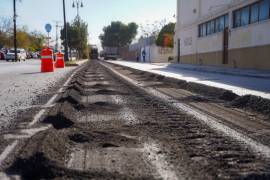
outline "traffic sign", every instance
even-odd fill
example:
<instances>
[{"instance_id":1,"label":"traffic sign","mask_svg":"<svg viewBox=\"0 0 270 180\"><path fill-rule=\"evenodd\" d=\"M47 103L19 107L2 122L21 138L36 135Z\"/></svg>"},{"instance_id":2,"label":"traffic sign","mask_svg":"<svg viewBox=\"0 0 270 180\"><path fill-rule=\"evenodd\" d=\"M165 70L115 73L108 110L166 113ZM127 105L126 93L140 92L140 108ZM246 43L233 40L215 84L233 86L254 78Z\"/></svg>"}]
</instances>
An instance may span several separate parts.
<instances>
[{"instance_id":1,"label":"traffic sign","mask_svg":"<svg viewBox=\"0 0 270 180\"><path fill-rule=\"evenodd\" d=\"M45 28L48 33L51 32L52 28L51 24L47 24L46 23Z\"/></svg>"}]
</instances>

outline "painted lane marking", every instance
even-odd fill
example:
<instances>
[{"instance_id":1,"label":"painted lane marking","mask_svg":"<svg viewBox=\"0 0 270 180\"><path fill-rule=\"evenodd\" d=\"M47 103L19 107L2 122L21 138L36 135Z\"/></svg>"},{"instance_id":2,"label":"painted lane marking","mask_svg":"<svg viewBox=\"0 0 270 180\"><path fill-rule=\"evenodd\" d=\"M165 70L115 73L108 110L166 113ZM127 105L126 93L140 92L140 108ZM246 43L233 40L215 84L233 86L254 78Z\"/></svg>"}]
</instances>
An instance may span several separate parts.
<instances>
[{"instance_id":1,"label":"painted lane marking","mask_svg":"<svg viewBox=\"0 0 270 180\"><path fill-rule=\"evenodd\" d=\"M178 177L173 169L173 166L169 164L166 160L166 156L159 151L161 151L157 144L152 142L153 143L144 143L143 146L142 150L143 154L146 158L155 168L160 177L164 180L182 180L187 179L183 177L185 176Z\"/></svg>"},{"instance_id":2,"label":"painted lane marking","mask_svg":"<svg viewBox=\"0 0 270 180\"><path fill-rule=\"evenodd\" d=\"M74 71L64 84L57 92L58 93L53 96L53 98L52 96L49 100L45 105L45 107L49 107L53 105L54 101L58 98L59 94L63 93L64 91L64 87L68 87L67 86L78 71L80 71L83 67L82 65L81 67ZM34 116L33 121L28 124L28 127L30 127L36 124L41 118L45 113L47 111L43 109L41 110Z\"/></svg>"},{"instance_id":3,"label":"painted lane marking","mask_svg":"<svg viewBox=\"0 0 270 180\"><path fill-rule=\"evenodd\" d=\"M31 137L38 133L46 130L50 128L52 126L50 125L42 127L38 128L26 129L21 130L19 134L8 134L4 135L4 138L7 139L26 139Z\"/></svg>"},{"instance_id":4,"label":"painted lane marking","mask_svg":"<svg viewBox=\"0 0 270 180\"><path fill-rule=\"evenodd\" d=\"M30 127L37 123L45 113L46 111L47 110L43 109L41 110L34 116L33 121L28 124L29 128Z\"/></svg>"},{"instance_id":5,"label":"painted lane marking","mask_svg":"<svg viewBox=\"0 0 270 180\"><path fill-rule=\"evenodd\" d=\"M2 153L1 152L0 159L0 168L2 165L5 160L17 145L18 144L18 140L15 140L12 144L8 145Z\"/></svg>"},{"instance_id":6,"label":"painted lane marking","mask_svg":"<svg viewBox=\"0 0 270 180\"><path fill-rule=\"evenodd\" d=\"M2 164L9 155L15 148L17 145L19 141L17 140L15 140L12 144L7 146L3 152L1 153L0 158L0 168ZM32 126L39 121L40 118L45 114L46 110L43 109L37 113L34 118L33 121L28 124L28 127L30 127ZM66 86L72 79L77 72L83 68L83 66L80 67L74 71L68 79L64 84ZM48 102L45 106L49 106L53 104L49 104L49 102L52 103L53 101L51 99L56 97L53 96ZM63 90L63 88L60 88L58 92L62 92Z\"/></svg>"}]
</instances>

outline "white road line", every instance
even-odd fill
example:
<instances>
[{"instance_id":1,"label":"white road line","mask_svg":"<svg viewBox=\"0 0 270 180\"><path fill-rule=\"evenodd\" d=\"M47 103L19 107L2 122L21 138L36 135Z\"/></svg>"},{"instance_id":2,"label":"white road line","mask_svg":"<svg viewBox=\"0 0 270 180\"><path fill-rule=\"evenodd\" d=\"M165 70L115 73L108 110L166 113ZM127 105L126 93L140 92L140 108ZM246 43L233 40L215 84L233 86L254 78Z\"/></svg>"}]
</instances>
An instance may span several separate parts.
<instances>
[{"instance_id":1,"label":"white road line","mask_svg":"<svg viewBox=\"0 0 270 180\"><path fill-rule=\"evenodd\" d=\"M15 140L12 144L7 146L3 152L1 153L0 158L0 167L2 164L9 155L15 148L17 145L19 141L17 140ZM28 124L28 127L30 127L32 126L39 121L41 117L45 114L46 110L42 109L35 115L33 121ZM83 66L80 67L72 73L72 74L67 80L64 84L64 86L67 86L77 72L82 69ZM55 95L47 102L45 106L49 106L52 105L52 104L57 97L58 95L59 94ZM63 90L63 88L60 88L58 92L62 92Z\"/></svg>"},{"instance_id":2,"label":"white road line","mask_svg":"<svg viewBox=\"0 0 270 180\"><path fill-rule=\"evenodd\" d=\"M2 166L2 165L5 160L17 145L18 144L18 140L15 140L12 144L8 145L2 153L1 152L0 159L0 166Z\"/></svg>"},{"instance_id":3,"label":"white road line","mask_svg":"<svg viewBox=\"0 0 270 180\"><path fill-rule=\"evenodd\" d=\"M45 105L45 106L49 106L52 105L52 104L58 96L58 94L54 94L56 95L53 95L50 99Z\"/></svg>"},{"instance_id":4,"label":"white road line","mask_svg":"<svg viewBox=\"0 0 270 180\"><path fill-rule=\"evenodd\" d=\"M176 180L187 179L183 177L178 177L173 169L173 165L172 167L166 160L166 156L160 153L160 149L157 144L153 143L144 143L142 150L143 153L146 158L155 168L160 177L164 180Z\"/></svg>"},{"instance_id":5,"label":"white road line","mask_svg":"<svg viewBox=\"0 0 270 180\"><path fill-rule=\"evenodd\" d=\"M57 92L57 94L56 94L49 99L49 101L44 105L48 107L48 106L52 106L55 100L58 98L59 94L61 94L64 90L64 88L62 87L66 87L70 82L75 75L79 70L81 70L82 67L79 68L72 73L72 74L67 80L64 84ZM30 127L36 124L45 113L47 111L43 109L41 110L34 116L33 121L28 124L29 128Z\"/></svg>"},{"instance_id":6,"label":"white road line","mask_svg":"<svg viewBox=\"0 0 270 180\"><path fill-rule=\"evenodd\" d=\"M37 123L44 114L46 111L47 110L43 109L41 110L34 116L33 121L28 124L29 128L30 127Z\"/></svg>"},{"instance_id":7,"label":"white road line","mask_svg":"<svg viewBox=\"0 0 270 180\"><path fill-rule=\"evenodd\" d=\"M239 141L243 143L247 146L255 153L260 156L262 156L266 158L270 158L270 147L262 144L243 134L219 122L216 118L212 117L211 117L202 112L187 105L176 100L172 101L172 98L158 91L153 88L147 87L142 87L140 83L135 80L132 79L123 75L107 65L103 63L101 63L102 65L110 70L121 78L134 85L140 88L149 94L159 98L168 103L168 105L174 108L179 109L184 112L194 117L198 120L204 123L209 127L214 130L223 133L224 135L229 137L237 141Z\"/></svg>"}]
</instances>

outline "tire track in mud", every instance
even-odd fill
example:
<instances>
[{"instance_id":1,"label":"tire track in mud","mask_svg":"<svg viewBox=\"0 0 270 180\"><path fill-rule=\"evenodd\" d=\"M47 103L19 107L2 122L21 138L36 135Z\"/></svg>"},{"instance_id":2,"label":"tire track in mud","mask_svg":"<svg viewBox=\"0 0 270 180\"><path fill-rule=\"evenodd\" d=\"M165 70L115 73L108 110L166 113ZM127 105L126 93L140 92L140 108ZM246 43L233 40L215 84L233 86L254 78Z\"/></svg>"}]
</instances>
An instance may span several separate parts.
<instances>
[{"instance_id":1,"label":"tire track in mud","mask_svg":"<svg viewBox=\"0 0 270 180\"><path fill-rule=\"evenodd\" d=\"M40 132L26 140L20 140L18 147L14 153L5 164L3 171L10 177L18 176L24 179L115 179L253 179L262 179L269 178L269 160L257 156L243 144L213 130L203 123L183 112L177 110L157 98L146 93L139 88L119 78L102 66L97 61L93 61L73 77L66 91L42 122L36 126L44 126L51 125L50 129Z\"/></svg>"}]
</instances>

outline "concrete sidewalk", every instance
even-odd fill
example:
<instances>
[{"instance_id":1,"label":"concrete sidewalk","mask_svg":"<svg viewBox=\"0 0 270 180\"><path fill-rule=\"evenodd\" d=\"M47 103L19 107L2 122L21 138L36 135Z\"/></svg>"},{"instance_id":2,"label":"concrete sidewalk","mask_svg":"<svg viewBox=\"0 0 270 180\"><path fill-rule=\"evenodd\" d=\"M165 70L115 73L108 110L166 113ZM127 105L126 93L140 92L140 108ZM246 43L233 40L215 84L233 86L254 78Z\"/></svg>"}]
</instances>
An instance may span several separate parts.
<instances>
[{"instance_id":1,"label":"concrete sidewalk","mask_svg":"<svg viewBox=\"0 0 270 180\"><path fill-rule=\"evenodd\" d=\"M159 65L164 66L164 65L175 68L180 69L195 71L201 72L212 73L222 74L229 75L243 76L259 78L270 78L270 69L269 71L265 70L258 70L248 69L230 68L223 67L205 66L196 65L184 64L166 63L159 64L157 63L152 63L155 65Z\"/></svg>"},{"instance_id":2,"label":"concrete sidewalk","mask_svg":"<svg viewBox=\"0 0 270 180\"><path fill-rule=\"evenodd\" d=\"M198 66L185 65L173 64L154 64L142 63L123 61L109 61L109 62L120 65L129 67L140 70L162 75L165 76L188 81L189 82L194 82L206 85L220 88L230 90L237 94L241 96L246 95L251 95L260 96L264 98L270 99L270 71L269 73L265 71L243 70L225 68L219 69L220 68L206 67L205 70L203 66L198 67Z\"/></svg>"}]
</instances>

